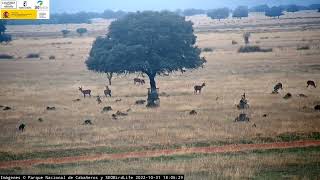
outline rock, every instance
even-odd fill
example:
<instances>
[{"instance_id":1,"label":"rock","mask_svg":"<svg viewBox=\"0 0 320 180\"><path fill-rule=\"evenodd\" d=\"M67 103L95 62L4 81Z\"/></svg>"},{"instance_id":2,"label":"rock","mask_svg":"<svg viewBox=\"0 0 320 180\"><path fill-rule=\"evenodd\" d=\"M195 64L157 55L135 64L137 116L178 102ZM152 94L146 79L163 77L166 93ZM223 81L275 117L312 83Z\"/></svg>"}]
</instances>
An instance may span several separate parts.
<instances>
[{"instance_id":1,"label":"rock","mask_svg":"<svg viewBox=\"0 0 320 180\"><path fill-rule=\"evenodd\" d=\"M317 105L313 108L317 111L320 111L320 105Z\"/></svg>"},{"instance_id":2,"label":"rock","mask_svg":"<svg viewBox=\"0 0 320 180\"><path fill-rule=\"evenodd\" d=\"M76 102L82 101L80 99L76 99L71 101Z\"/></svg>"},{"instance_id":3,"label":"rock","mask_svg":"<svg viewBox=\"0 0 320 180\"><path fill-rule=\"evenodd\" d=\"M56 109L55 107L49 107L49 106L45 108L49 111L57 110Z\"/></svg>"},{"instance_id":4,"label":"rock","mask_svg":"<svg viewBox=\"0 0 320 180\"><path fill-rule=\"evenodd\" d=\"M83 124L84 125L92 125L92 121L90 120L85 120Z\"/></svg>"},{"instance_id":5,"label":"rock","mask_svg":"<svg viewBox=\"0 0 320 180\"><path fill-rule=\"evenodd\" d=\"M291 93L287 93L283 98L284 99L288 99L292 98L292 94Z\"/></svg>"},{"instance_id":6,"label":"rock","mask_svg":"<svg viewBox=\"0 0 320 180\"><path fill-rule=\"evenodd\" d=\"M116 114L112 114L112 118L113 120L117 120L117 115Z\"/></svg>"},{"instance_id":7,"label":"rock","mask_svg":"<svg viewBox=\"0 0 320 180\"><path fill-rule=\"evenodd\" d=\"M117 111L116 114L118 116L127 116L129 114L125 113L121 112L122 111Z\"/></svg>"},{"instance_id":8,"label":"rock","mask_svg":"<svg viewBox=\"0 0 320 180\"><path fill-rule=\"evenodd\" d=\"M108 107L104 107L102 111L103 112L107 112L112 111L112 107L110 106L106 106Z\"/></svg>"},{"instance_id":9,"label":"rock","mask_svg":"<svg viewBox=\"0 0 320 180\"><path fill-rule=\"evenodd\" d=\"M269 115L266 114L264 114L263 117L265 118Z\"/></svg>"},{"instance_id":10,"label":"rock","mask_svg":"<svg viewBox=\"0 0 320 180\"><path fill-rule=\"evenodd\" d=\"M146 100L138 100L134 103L137 105L144 105L146 102Z\"/></svg>"},{"instance_id":11,"label":"rock","mask_svg":"<svg viewBox=\"0 0 320 180\"><path fill-rule=\"evenodd\" d=\"M121 102L123 100L121 99L116 99L115 102Z\"/></svg>"},{"instance_id":12,"label":"rock","mask_svg":"<svg viewBox=\"0 0 320 180\"><path fill-rule=\"evenodd\" d=\"M197 112L194 110L193 110L188 113L191 115L197 115Z\"/></svg>"},{"instance_id":13,"label":"rock","mask_svg":"<svg viewBox=\"0 0 320 180\"><path fill-rule=\"evenodd\" d=\"M304 98L306 98L309 97L304 94L300 94L297 96Z\"/></svg>"},{"instance_id":14,"label":"rock","mask_svg":"<svg viewBox=\"0 0 320 180\"><path fill-rule=\"evenodd\" d=\"M3 108L3 111L7 111L12 109L13 108L7 106Z\"/></svg>"}]
</instances>

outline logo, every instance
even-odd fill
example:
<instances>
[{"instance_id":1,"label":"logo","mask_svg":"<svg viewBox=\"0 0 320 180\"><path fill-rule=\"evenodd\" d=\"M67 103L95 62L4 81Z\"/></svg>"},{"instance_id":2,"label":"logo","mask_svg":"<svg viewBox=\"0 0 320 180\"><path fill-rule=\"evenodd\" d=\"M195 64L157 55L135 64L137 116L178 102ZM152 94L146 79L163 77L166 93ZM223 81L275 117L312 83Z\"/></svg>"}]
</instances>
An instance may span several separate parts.
<instances>
[{"instance_id":1,"label":"logo","mask_svg":"<svg viewBox=\"0 0 320 180\"><path fill-rule=\"evenodd\" d=\"M38 6L43 6L43 1L42 0L38 0L37 2Z\"/></svg>"},{"instance_id":2,"label":"logo","mask_svg":"<svg viewBox=\"0 0 320 180\"><path fill-rule=\"evenodd\" d=\"M1 2L0 0L1 6L0 10L1 9L16 9L17 7L17 1L11 0L2 0Z\"/></svg>"},{"instance_id":3,"label":"logo","mask_svg":"<svg viewBox=\"0 0 320 180\"><path fill-rule=\"evenodd\" d=\"M5 11L3 14L3 18L9 18L9 12Z\"/></svg>"}]
</instances>

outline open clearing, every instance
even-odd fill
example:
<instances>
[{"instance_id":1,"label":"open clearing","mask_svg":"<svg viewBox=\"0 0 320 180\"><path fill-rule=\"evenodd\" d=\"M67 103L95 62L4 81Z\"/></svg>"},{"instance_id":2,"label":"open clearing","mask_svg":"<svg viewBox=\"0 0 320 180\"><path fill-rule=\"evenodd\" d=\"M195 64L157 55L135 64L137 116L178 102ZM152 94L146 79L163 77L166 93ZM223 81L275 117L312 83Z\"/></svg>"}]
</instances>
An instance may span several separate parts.
<instances>
[{"instance_id":1,"label":"open clearing","mask_svg":"<svg viewBox=\"0 0 320 180\"><path fill-rule=\"evenodd\" d=\"M90 88L95 96L102 95L107 81L106 75L91 72L86 69L84 62L87 57L95 37L106 33L106 27L110 22L99 21L90 25L52 25L30 26L8 26L8 33L12 33L16 39L6 46L0 46L0 53L15 55L15 60L0 60L0 105L13 107L8 111L0 111L0 151L18 156L20 154L33 154L32 160L43 152L58 152L53 157L59 157L59 152L64 151L76 152L86 148L105 147L116 149L113 153L130 152L141 150L164 150L177 146L182 147L192 147L197 145L210 146L225 142L233 144L244 142L262 143L283 141L280 137L287 137L286 141L297 140L295 135L299 134L299 140L309 139L307 134L320 132L320 114L312 108L320 102L320 89L306 88L306 80L313 80L320 84L320 16L314 12L304 12L284 16L280 21L255 15L241 20L210 21L202 16L190 17L194 21L199 48L213 48L213 52L203 52L208 62L204 68L184 73L177 72L169 76L157 77L157 82L161 94L161 106L155 110L135 105L135 100L146 99L148 85L135 86L132 79L138 75L121 75L114 78L111 88L114 96L110 98L102 98L103 103L98 105L95 97L83 99L78 87ZM56 169L69 173L90 173L86 169L99 169L102 174L104 165L110 168L106 173L130 173L166 172L188 174L194 180L198 172L204 177L211 177L214 168L219 167L225 177L254 177L260 166L284 168L291 164L302 164L306 161L312 163L310 170L319 166L319 150L304 154L285 154L282 160L276 159L278 155L272 153L265 157L260 154L247 155L255 161L243 167L246 162L233 156L218 156L214 158L196 158L186 163L164 162L127 162L109 162L81 165L77 170L76 165L64 166L64 171L54 166L46 166L39 169L28 169L0 170L0 173L33 173L42 172L60 173ZM238 53L239 47L243 45L242 34L247 31L253 32L250 40L252 45L257 45L263 48L272 48L273 52L259 53ZM241 113L235 106L245 91L251 108L247 111L251 122L235 123L234 119ZM89 34L83 37L78 37L74 34L67 38L62 38L59 32L65 28L73 29L84 26L88 26ZM113 120L111 114L118 110L123 111L131 109L128 116ZM193 95L193 85L207 83L201 95ZM276 95L271 94L274 85L281 81L285 89ZM32 59L24 58L31 53L40 53L40 58ZM113 112L101 113L104 106L112 106ZM21 123L26 123L26 129L22 134L17 129ZM93 126L82 126L85 119L92 119ZM288 92L294 95L288 100L281 98ZM47 111L46 106L56 106L56 111ZM189 115L190 110L195 110L199 113L195 116ZM303 46L309 46L309 50L296 50ZM222 168L232 166L232 170L228 171ZM319 139L318 135L312 137L311 141ZM146 168L132 166L139 163ZM298 97L302 92L307 98ZM48 56L55 56L55 60L50 60ZM237 41L237 45L232 45L232 40ZM94 155L95 151L86 153ZM38 122L39 117L44 122ZM78 155L70 154L65 157ZM79 98L78 102L72 101ZM25 157L19 160L31 158Z\"/></svg>"}]
</instances>

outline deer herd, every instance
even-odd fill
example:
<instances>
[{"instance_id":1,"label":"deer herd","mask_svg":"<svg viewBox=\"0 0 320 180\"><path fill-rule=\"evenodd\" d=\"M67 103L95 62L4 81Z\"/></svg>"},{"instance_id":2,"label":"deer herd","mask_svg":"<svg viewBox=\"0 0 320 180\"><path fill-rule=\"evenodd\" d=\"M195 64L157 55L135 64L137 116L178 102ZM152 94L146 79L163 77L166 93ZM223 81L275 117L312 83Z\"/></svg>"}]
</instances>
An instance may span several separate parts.
<instances>
[{"instance_id":1,"label":"deer herd","mask_svg":"<svg viewBox=\"0 0 320 180\"><path fill-rule=\"evenodd\" d=\"M246 94L243 94L239 106L238 104L238 109L249 108L249 106L246 99ZM206 83L205 82L200 85L195 85L194 88L194 94L196 95L201 94L202 90L206 85ZM91 97L91 95L92 91L89 89L85 89L85 90L81 87L79 87L79 91L82 93L84 98L88 97L87 96ZM283 84L280 82L275 85L273 89L272 94L278 94L279 90L283 90ZM144 85L146 80L138 78L134 78L134 85ZM104 92L105 97L112 97L112 93L111 89L107 86L106 85ZM112 119L116 120L118 116L126 116L129 114L118 111L116 114L112 114ZM311 80L307 80L307 88L311 87L315 88L317 87L315 82ZM20 124L19 128L18 126L19 131L24 131L24 130L26 126L25 124ZM292 97L292 93L288 93L282 98L287 99L288 99ZM136 101L136 105L143 104L145 103L145 100L138 100L140 101ZM83 125L92 125L92 124L91 120L86 120ZM98 104L102 103L101 97L98 95L96 100ZM190 112L190 115L197 115L197 112L194 110ZM316 105L318 106L315 106L315 110L320 110L320 105ZM55 110L55 107L49 108L51 107L47 107L47 110ZM304 94L300 94L297 96L302 97L308 97ZM102 111L107 111L105 112L112 110L112 108L108 106L108 109ZM122 100L117 98L116 102L120 102ZM76 101L80 101L80 99L76 99L78 100L73 100L74 102ZM241 120L241 116L239 116L238 119ZM266 113L263 117L267 117ZM256 127L255 123L253 127ZM126 111L129 112L129 110Z\"/></svg>"}]
</instances>

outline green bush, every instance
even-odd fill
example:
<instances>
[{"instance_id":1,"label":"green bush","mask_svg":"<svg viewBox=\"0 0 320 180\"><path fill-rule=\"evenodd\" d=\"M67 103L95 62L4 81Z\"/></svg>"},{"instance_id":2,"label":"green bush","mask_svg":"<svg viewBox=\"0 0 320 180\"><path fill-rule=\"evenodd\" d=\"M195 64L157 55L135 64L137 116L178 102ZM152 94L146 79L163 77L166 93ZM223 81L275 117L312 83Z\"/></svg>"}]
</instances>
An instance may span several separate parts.
<instances>
[{"instance_id":1,"label":"green bush","mask_svg":"<svg viewBox=\"0 0 320 180\"><path fill-rule=\"evenodd\" d=\"M213 52L213 48L211 48L205 47L207 48L203 48L202 51L205 52Z\"/></svg>"},{"instance_id":2,"label":"green bush","mask_svg":"<svg viewBox=\"0 0 320 180\"><path fill-rule=\"evenodd\" d=\"M265 49L261 48L258 46L243 46L239 48L238 52L240 53L244 53L259 52L272 52L272 48Z\"/></svg>"},{"instance_id":3,"label":"green bush","mask_svg":"<svg viewBox=\"0 0 320 180\"><path fill-rule=\"evenodd\" d=\"M0 59L12 59L15 57L7 54L6 54L0 54Z\"/></svg>"}]
</instances>

